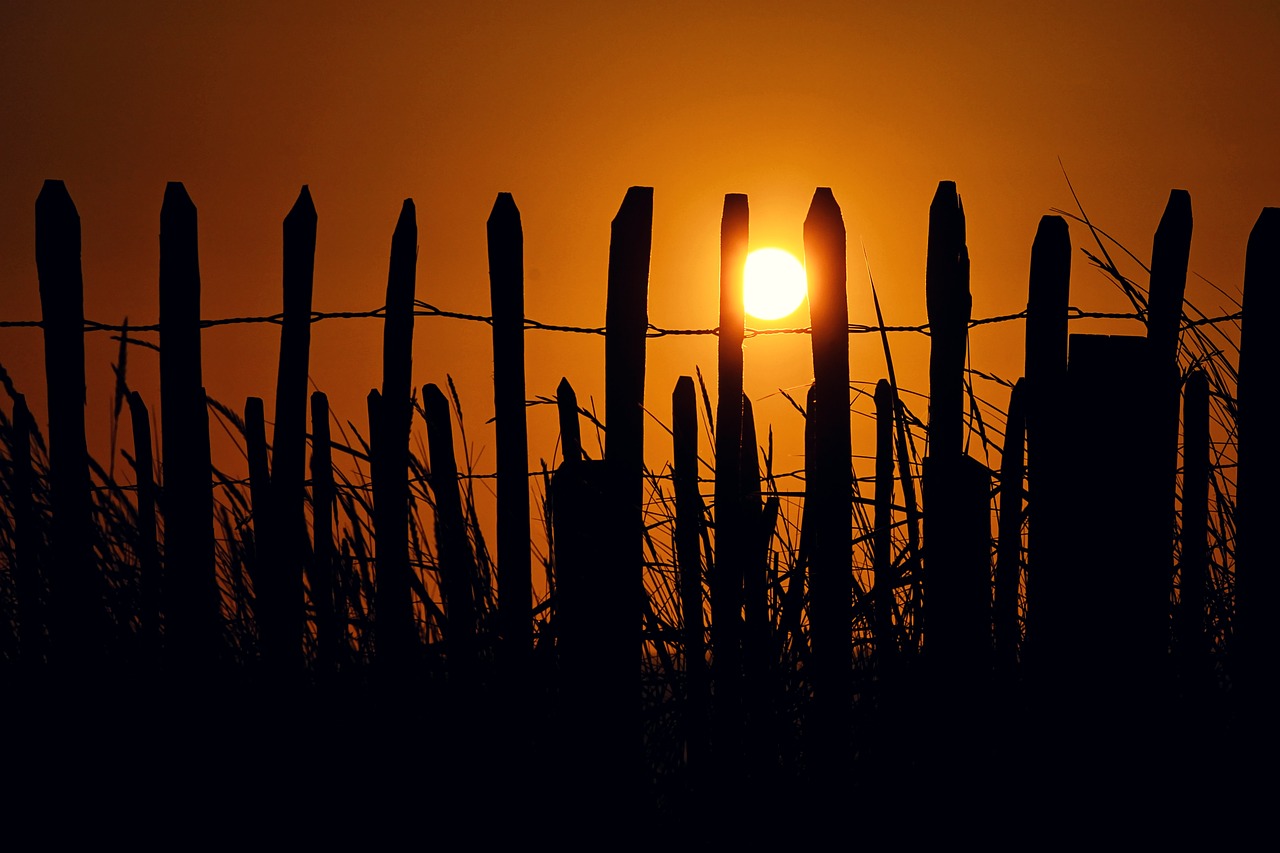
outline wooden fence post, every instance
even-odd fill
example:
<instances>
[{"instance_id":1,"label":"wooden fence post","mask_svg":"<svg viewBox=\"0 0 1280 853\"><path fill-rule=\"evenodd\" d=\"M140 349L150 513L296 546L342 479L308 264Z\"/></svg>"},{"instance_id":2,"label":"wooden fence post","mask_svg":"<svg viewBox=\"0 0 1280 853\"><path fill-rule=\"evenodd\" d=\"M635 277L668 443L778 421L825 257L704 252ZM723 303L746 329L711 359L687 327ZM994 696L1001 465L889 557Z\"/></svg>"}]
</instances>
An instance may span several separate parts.
<instances>
[{"instance_id":1,"label":"wooden fence post","mask_svg":"<svg viewBox=\"0 0 1280 853\"><path fill-rule=\"evenodd\" d=\"M739 466L741 449L744 317L743 274L749 243L749 208L746 194L725 194L721 220L718 349L718 381L715 441L715 483L714 494L715 554L710 580L712 659L716 749L723 776L739 776L732 764L741 753L743 685L743 577L745 553Z\"/></svg>"},{"instance_id":2,"label":"wooden fence post","mask_svg":"<svg viewBox=\"0 0 1280 853\"><path fill-rule=\"evenodd\" d=\"M511 666L519 670L532 647L532 579L530 549L530 518L528 468L528 440L525 408L523 235L519 211L510 193L499 193L487 223L488 253L493 330L495 427L497 444L497 534L499 613L501 647Z\"/></svg>"},{"instance_id":3,"label":"wooden fence post","mask_svg":"<svg viewBox=\"0 0 1280 853\"><path fill-rule=\"evenodd\" d=\"M1273 626L1273 609L1280 596L1280 577L1275 570L1273 545L1269 538L1275 502L1270 492L1280 480L1280 445L1272 435L1271 406L1274 401L1274 378L1280 374L1280 350L1271 329L1280 313L1280 208L1264 208L1251 231L1246 251L1238 375L1237 406L1236 575L1236 611L1232 653L1242 691L1241 707L1247 709L1254 722L1265 721L1270 726L1275 702L1269 699L1269 687L1280 653L1280 632Z\"/></svg>"},{"instance_id":4,"label":"wooden fence post","mask_svg":"<svg viewBox=\"0 0 1280 853\"><path fill-rule=\"evenodd\" d=\"M128 398L133 439L135 478L137 486L137 502L136 551L139 562L138 578L140 611L139 616L139 629L144 663L149 669L159 664L161 649L161 623L162 613L160 560L157 546L156 493L149 412L139 392L131 391Z\"/></svg>"},{"instance_id":5,"label":"wooden fence post","mask_svg":"<svg viewBox=\"0 0 1280 853\"><path fill-rule=\"evenodd\" d=\"M427 427L430 462L429 482L435 501L435 533L446 623L445 629L448 669L455 689L461 697L470 689L474 679L477 629L472 591L478 569L467 532L459 489L448 401L437 385L428 384L423 387L422 406Z\"/></svg>"},{"instance_id":6,"label":"wooden fence post","mask_svg":"<svg viewBox=\"0 0 1280 853\"><path fill-rule=\"evenodd\" d=\"M1195 702L1209 691L1212 676L1208 656L1210 650L1207 634L1206 604L1208 596L1208 535L1210 466L1209 389L1207 373L1196 369L1188 375L1185 388L1184 415L1182 512L1179 598L1175 624L1175 637L1183 694Z\"/></svg>"},{"instance_id":7,"label":"wooden fence post","mask_svg":"<svg viewBox=\"0 0 1280 853\"><path fill-rule=\"evenodd\" d=\"M179 670L199 670L213 663L220 649L221 606L214 565L213 510L208 414L201 369L200 282L196 209L181 182L170 182L166 187L161 214L160 243L160 371L163 491L163 509L165 522L164 577L165 642L169 666Z\"/></svg>"},{"instance_id":8,"label":"wooden fence post","mask_svg":"<svg viewBox=\"0 0 1280 853\"><path fill-rule=\"evenodd\" d=\"M961 455L964 448L964 373L968 326L971 316L971 296L969 286L969 261L965 238L966 227L963 207L954 182L941 180L930 205L926 273L926 297L930 331L929 394L929 457L953 457Z\"/></svg>"},{"instance_id":9,"label":"wooden fence post","mask_svg":"<svg viewBox=\"0 0 1280 853\"><path fill-rule=\"evenodd\" d=\"M895 402L892 387L886 379L879 379L874 394L876 414L876 442L873 551L873 610L875 650L877 668L882 678L888 675L893 669L897 651L894 630L895 592L897 578L892 562L892 506L894 479L893 431Z\"/></svg>"},{"instance_id":10,"label":"wooden fence post","mask_svg":"<svg viewBox=\"0 0 1280 853\"><path fill-rule=\"evenodd\" d=\"M1018 380L1011 392L1007 414L1000 472L998 539L993 609L993 632L997 666L1007 679L1016 673L1021 632L1019 621L1019 605L1023 556L1022 540L1025 464L1024 460L1026 379Z\"/></svg>"},{"instance_id":11,"label":"wooden fence post","mask_svg":"<svg viewBox=\"0 0 1280 853\"><path fill-rule=\"evenodd\" d=\"M283 315L276 394L271 477L271 524L276 540L270 572L276 577L273 583L279 597L278 634L272 654L283 668L298 669L302 664L302 636L305 629L306 613L303 576L307 555L305 507L306 433L310 332L317 217L309 189L304 185L283 224Z\"/></svg>"},{"instance_id":12,"label":"wooden fence post","mask_svg":"<svg viewBox=\"0 0 1280 853\"><path fill-rule=\"evenodd\" d=\"M1062 666L1069 651L1055 640L1066 636L1070 614L1066 600L1069 594L1070 568L1063 555L1070 532L1065 523L1065 478L1069 469L1065 413L1071 244L1066 220L1059 216L1043 216L1040 221L1031 251L1025 349L1027 479L1031 503L1028 509L1027 601L1025 655L1032 668L1045 676Z\"/></svg>"},{"instance_id":13,"label":"wooden fence post","mask_svg":"<svg viewBox=\"0 0 1280 853\"><path fill-rule=\"evenodd\" d=\"M42 313L49 424L50 496L52 515L48 577L50 601L49 628L52 661L61 666L89 666L102 655L107 639L105 587L96 569L92 552L94 534L90 480L84 425L85 396L83 286L81 267L81 234L79 214L63 182L47 180L36 201L36 256Z\"/></svg>"},{"instance_id":14,"label":"wooden fence post","mask_svg":"<svg viewBox=\"0 0 1280 853\"><path fill-rule=\"evenodd\" d=\"M610 655L610 666L600 673L596 688L617 727L605 734L604 752L620 751L615 760L629 767L637 741L632 723L637 720L635 663L640 649L635 604L643 575L643 447L645 352L648 323L647 300L652 233L653 188L630 187L611 225L606 320L606 452L607 490L610 518L612 565L608 574L596 578L601 602L618 611L605 632L595 639Z\"/></svg>"},{"instance_id":15,"label":"wooden fence post","mask_svg":"<svg viewBox=\"0 0 1280 853\"><path fill-rule=\"evenodd\" d=\"M281 664L280 651L281 617L281 578L279 574L278 532L272 510L270 459L266 436L264 400L251 396L246 399L244 410L246 453L249 472L250 502L252 511L254 548L249 570L253 586L253 610L257 631L260 660L265 665L277 670Z\"/></svg>"},{"instance_id":16,"label":"wooden fence post","mask_svg":"<svg viewBox=\"0 0 1280 853\"><path fill-rule=\"evenodd\" d=\"M316 659L318 672L331 675L344 663L342 652L345 647L345 602L337 589L337 555L334 541L333 518L336 495L334 480L327 396L323 392L315 391L310 396L312 448L311 456L313 553L309 582L311 597L316 614Z\"/></svg>"},{"instance_id":17,"label":"wooden fence post","mask_svg":"<svg viewBox=\"0 0 1280 853\"><path fill-rule=\"evenodd\" d=\"M846 285L846 232L840 209L829 187L816 189L804 224L805 264L808 278L815 383L814 447L807 447L806 454L817 452L812 497L813 526L811 530L810 573L810 610L816 745L819 761L840 762L849 731L852 649L852 548L851 515L852 486L847 289Z\"/></svg>"},{"instance_id":18,"label":"wooden fence post","mask_svg":"<svg viewBox=\"0 0 1280 853\"><path fill-rule=\"evenodd\" d=\"M412 602L408 550L408 439L411 422L411 375L418 230L413 199L405 199L393 234L386 297L383 349L383 382L380 394L369 398L374 459L372 463L376 546L375 604L376 653L387 672L403 674L418 652L418 637Z\"/></svg>"},{"instance_id":19,"label":"wooden fence post","mask_svg":"<svg viewBox=\"0 0 1280 853\"><path fill-rule=\"evenodd\" d=\"M707 703L709 698L704 635L703 602L703 576L700 539L700 530L703 520L703 507L698 485L698 466L696 396L692 377L685 375L678 379L672 396L673 474L676 505L675 540L683 625L682 631L685 671L684 716L686 755L687 764L696 779L704 770L707 730Z\"/></svg>"}]
</instances>

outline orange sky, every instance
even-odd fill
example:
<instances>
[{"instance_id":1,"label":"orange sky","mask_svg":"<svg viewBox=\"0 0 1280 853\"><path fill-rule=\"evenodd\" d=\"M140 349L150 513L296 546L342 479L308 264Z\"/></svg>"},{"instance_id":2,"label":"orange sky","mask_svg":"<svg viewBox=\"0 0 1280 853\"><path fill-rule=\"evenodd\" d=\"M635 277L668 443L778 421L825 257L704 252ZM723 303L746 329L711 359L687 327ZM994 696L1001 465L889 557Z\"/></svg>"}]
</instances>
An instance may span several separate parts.
<instances>
[{"instance_id":1,"label":"orange sky","mask_svg":"<svg viewBox=\"0 0 1280 853\"><path fill-rule=\"evenodd\" d=\"M1030 246L1040 215L1071 204L1059 157L1093 219L1145 258L1170 188L1189 189L1196 217L1190 268L1231 292L1240 286L1247 233L1264 205L1280 205L1279 6L1272 2L1055 3L1050 13L1028 3L903 4L892 12L821 0L794 7L753 2L632 4L613 12L596 3L557 3L499 12L484 4L400 3L5 3L0 20L0 320L39 318L32 211L43 178L64 179L82 215L87 316L106 322L156 322L159 208L166 180L182 180L199 208L204 317L269 314L280 310L281 220L305 182L320 212L314 307L320 310L366 310L383 302L391 233L403 198L414 197L420 221L418 297L448 310L488 314L485 220L498 191L512 191L525 225L527 315L548 323L603 325L609 225L628 185L655 187L650 321L662 327L715 327L720 206L727 191L750 194L753 245L801 249L801 224L815 186L832 186L848 228L850 320L874 323L862 252L866 248L889 323L923 323L927 207L939 179L956 180L966 206L975 317L1024 309ZM450 319L419 318L415 331L415 384L456 378L480 471L493 471L489 327ZM365 426L364 395L380 382L380 323L328 321L313 327L311 375L341 418ZM806 336L749 340L745 380L760 419L779 430L779 468L799 468L798 419L773 391L804 388L813 373ZM203 333L208 393L238 410L249 394L273 400L277 328L236 326ZM530 331L527 395L552 395L562 374L603 413L603 338ZM652 340L646 400L665 422L674 381L698 365L715 388L714 338ZM0 328L0 361L44 417L39 331ZM1013 380L1022 370L1021 322L974 332L972 364ZM89 429L106 436L114 343L97 333L87 348ZM1071 302L1086 309L1121 309L1110 285L1076 254ZM894 337L904 387L924 391L924 338ZM553 408L530 409L530 462L551 457L556 437ZM852 376L870 384L885 374L878 340L854 336ZM135 350L129 378L157 406L155 355ZM1222 299L1193 277L1188 296L1212 314ZM669 459L667 438L656 428L647 435L651 463ZM1007 391L980 388L1003 408ZM803 312L781 325L808 325ZM855 421L855 443L870 434Z\"/></svg>"}]
</instances>

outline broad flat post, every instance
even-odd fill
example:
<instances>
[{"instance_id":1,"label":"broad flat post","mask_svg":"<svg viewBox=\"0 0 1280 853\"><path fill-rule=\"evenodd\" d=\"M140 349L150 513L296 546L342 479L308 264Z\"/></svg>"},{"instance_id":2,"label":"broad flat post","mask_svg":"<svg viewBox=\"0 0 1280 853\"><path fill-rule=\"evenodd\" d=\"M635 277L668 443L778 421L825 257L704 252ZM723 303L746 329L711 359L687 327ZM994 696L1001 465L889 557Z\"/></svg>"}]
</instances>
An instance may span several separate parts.
<instances>
[{"instance_id":1,"label":"broad flat post","mask_svg":"<svg viewBox=\"0 0 1280 853\"><path fill-rule=\"evenodd\" d=\"M487 223L491 308L493 316L494 398L497 451L497 564L499 603L499 633L507 662L519 668L532 647L532 597L527 423L525 410L523 237L520 214L510 193L499 193Z\"/></svg>"},{"instance_id":2,"label":"broad flat post","mask_svg":"<svg viewBox=\"0 0 1280 853\"><path fill-rule=\"evenodd\" d=\"M92 535L90 480L84 426L85 395L83 290L80 217L63 181L45 181L36 203L36 257L42 313L49 424L50 490L52 518L49 574L51 662L64 666L90 665L102 652L106 638L106 616L102 604L105 591L96 570L91 549Z\"/></svg>"}]
</instances>

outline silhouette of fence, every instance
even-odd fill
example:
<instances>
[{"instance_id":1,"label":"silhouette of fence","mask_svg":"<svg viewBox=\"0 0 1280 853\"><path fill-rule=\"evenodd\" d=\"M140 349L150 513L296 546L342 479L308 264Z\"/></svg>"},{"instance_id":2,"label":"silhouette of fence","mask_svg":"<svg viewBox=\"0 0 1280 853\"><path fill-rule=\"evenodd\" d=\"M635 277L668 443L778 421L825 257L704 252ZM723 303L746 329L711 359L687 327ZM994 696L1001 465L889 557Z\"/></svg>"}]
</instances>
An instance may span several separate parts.
<instances>
[{"instance_id":1,"label":"silhouette of fence","mask_svg":"<svg viewBox=\"0 0 1280 853\"><path fill-rule=\"evenodd\" d=\"M804 226L813 328L746 330L740 301L749 216L746 196L726 195L722 232L720 325L715 329L658 329L646 317L652 190L631 188L613 224L605 327L552 326L523 316L523 235L514 199L500 193L488 223L492 317L444 311L415 299L416 217L407 200L392 239L386 306L370 312L317 313L311 306L316 214L306 187L285 221L284 313L270 316L201 320L195 210L180 183L168 185L162 212L159 324L115 327L83 319L79 217L63 184L47 181L37 204L37 258L44 318L0 325L43 327L49 398L48 447L8 377L13 417L3 418L3 663L8 687L20 692L34 673L64 687L128 673L139 694L172 689L378 691L403 690L445 708L453 724L494 733L484 767L522 767L542 744L573 768L574 795L604 808L609 784L640 773L665 806L685 793L733 803L750 784L845 777L845 785L887 796L898 772L975 762L997 707L1020 715L1020 732L1075 731L1052 739L1051 758L1112 755L1166 706L1260 710L1276 641L1264 621L1276 578L1265 566L1263 485L1280 472L1261 434L1260 387L1276 359L1243 311L1207 318L1183 300L1191 233L1190 196L1174 190L1156 236L1148 289L1123 277L1088 220L1099 254L1085 253L1130 296L1132 314L1086 312L1069 306L1070 241L1065 215L1044 216L1032 250L1027 311L972 319L964 214L954 183L942 181L930 209L926 325L856 325L847 318L844 223L831 190L818 189ZM497 562L489 554L453 444L449 396L433 384L415 392L410 354L416 316L449 317L492 324L497 438ZM523 333L532 329L606 336L605 459L583 454L577 401L567 378L558 389L563 461L556 471L530 472L526 449ZM145 400L120 380L133 428L135 489L116 482L85 450L83 334L114 331L125 345L155 346L132 335L159 333L163 458L156 476ZM754 334L812 334L815 380L806 402L804 494L782 490L768 454L761 463L751 402L742 395L742 339ZM719 335L716 406L702 386L704 416L714 423L714 506L699 489L696 383L684 375L673 390L671 474L643 467L645 339L669 335ZM369 393L368 432L334 439L325 394L306 392L310 324L337 317L384 321L383 385ZM200 377L200 330L240 322L282 326L274 434L268 445L262 400L249 397L242 416L205 396ZM998 472L967 453L965 434L984 430L966 361L969 328L1025 318L1026 374L1011 390ZM876 474L863 481L851 466L849 334L881 336L888 375L876 385ZM1250 237L1245 283L1252 318L1266 314L1280 274L1280 210L1266 209ZM910 413L895 379L889 332L927 333L931 340L927 423ZM210 410L243 433L250 471L247 489L213 467L209 447ZM530 479L541 480L547 522L546 601L532 601ZM1071 318L1141 318L1146 336L1068 335ZM1239 322L1241 379L1207 328ZM376 726L407 726L404 709L378 692ZM416 415L426 423L429 459L411 453L408 430ZM1183 715L1142 740L1154 755ZM907 732L923 734L907 755L886 747ZM448 767L477 763L474 741ZM1211 413L1227 446L1209 441Z\"/></svg>"}]
</instances>

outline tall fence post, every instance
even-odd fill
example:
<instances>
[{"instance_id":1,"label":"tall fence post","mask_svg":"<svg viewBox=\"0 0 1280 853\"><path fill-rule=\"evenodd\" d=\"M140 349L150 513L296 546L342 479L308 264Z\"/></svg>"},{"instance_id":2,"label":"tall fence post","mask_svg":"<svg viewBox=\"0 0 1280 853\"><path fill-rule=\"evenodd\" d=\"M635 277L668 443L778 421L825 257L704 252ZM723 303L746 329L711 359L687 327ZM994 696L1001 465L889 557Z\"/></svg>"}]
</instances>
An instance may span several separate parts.
<instances>
[{"instance_id":1,"label":"tall fence post","mask_svg":"<svg viewBox=\"0 0 1280 853\"><path fill-rule=\"evenodd\" d=\"M1028 509L1027 601L1025 655L1031 670L1047 678L1062 665L1070 650L1056 641L1066 635L1070 612L1065 604L1071 576L1063 554L1070 531L1065 525L1065 479L1068 469L1068 435L1065 430L1068 319L1071 246L1067 222L1060 216L1042 216L1031 250L1025 343L1027 481L1032 504Z\"/></svg>"},{"instance_id":2,"label":"tall fence post","mask_svg":"<svg viewBox=\"0 0 1280 853\"><path fill-rule=\"evenodd\" d=\"M613 559L608 575L600 578L601 601L618 612L607 632L596 639L617 661L596 685L618 725L605 732L604 752L616 752L618 766L630 767L638 744L633 723L638 720L635 671L626 662L636 662L640 648L634 604L643 579L643 449L645 350L648 325L647 302L652 235L653 189L646 187L630 187L611 226L606 317L606 446L605 463Z\"/></svg>"},{"instance_id":3,"label":"tall fence post","mask_svg":"<svg viewBox=\"0 0 1280 853\"><path fill-rule=\"evenodd\" d=\"M1280 348L1270 330L1280 312L1280 208L1264 208L1251 231L1246 251L1238 375L1237 407L1236 574L1236 612L1232 653L1242 691L1242 705L1252 717L1251 723L1271 725L1274 700L1264 700L1280 653L1280 634L1273 625L1273 609L1280 596L1280 575L1275 570L1274 554L1268 531L1273 520L1274 499L1270 491L1280 479L1280 445L1272 435L1271 410L1274 400L1274 378L1280 374Z\"/></svg>"},{"instance_id":4,"label":"tall fence post","mask_svg":"<svg viewBox=\"0 0 1280 853\"><path fill-rule=\"evenodd\" d=\"M817 188L804 223L805 264L808 278L815 383L814 447L806 447L806 454L817 453L812 501L813 520L810 557L810 611L815 713L816 756L820 762L834 762L832 772L841 760L848 733L851 693L852 618L851 515L852 487L847 287L846 283L846 233L841 211L829 187Z\"/></svg>"},{"instance_id":5,"label":"tall fence post","mask_svg":"<svg viewBox=\"0 0 1280 853\"><path fill-rule=\"evenodd\" d=\"M36 256L42 314L49 425L50 492L52 523L48 578L50 598L49 626L52 662L71 667L90 666L106 645L105 587L94 566L92 548L94 534L84 412L85 398L83 283L81 268L81 232L79 215L63 181L47 180L36 201Z\"/></svg>"},{"instance_id":6,"label":"tall fence post","mask_svg":"<svg viewBox=\"0 0 1280 853\"><path fill-rule=\"evenodd\" d=\"M413 200L405 199L393 234L386 295L383 347L383 380L381 393L369 397L374 460L372 464L376 547L375 608L376 655L387 672L402 674L417 654L418 638L412 603L408 549L408 444L411 421L411 375L418 230Z\"/></svg>"},{"instance_id":7,"label":"tall fence post","mask_svg":"<svg viewBox=\"0 0 1280 853\"><path fill-rule=\"evenodd\" d=\"M306 611L303 582L307 552L305 509L306 433L309 353L317 216L309 190L305 185L283 223L283 315L275 403L271 481L271 503L272 525L276 538L273 565L268 570L277 576L273 586L279 597L279 633L273 640L272 655L284 669L296 670L302 666L302 636L305 629Z\"/></svg>"},{"instance_id":8,"label":"tall fence post","mask_svg":"<svg viewBox=\"0 0 1280 853\"><path fill-rule=\"evenodd\" d=\"M221 607L214 566L213 510L208 414L201 367L200 281L196 208L181 182L170 182L166 187L161 213L160 244L160 373L164 519L165 641L169 666L178 670L203 668L213 663L220 649Z\"/></svg>"},{"instance_id":9,"label":"tall fence post","mask_svg":"<svg viewBox=\"0 0 1280 853\"><path fill-rule=\"evenodd\" d=\"M524 347L524 298L523 237L520 213L510 193L499 193L487 223L489 273L493 331L495 429L497 444L497 538L500 635L503 653L514 668L519 670L532 645L532 621L530 617L532 593L528 467L528 445L525 403Z\"/></svg>"},{"instance_id":10,"label":"tall fence post","mask_svg":"<svg viewBox=\"0 0 1280 853\"><path fill-rule=\"evenodd\" d=\"M733 765L741 754L743 686L742 682L744 525L740 506L739 463L741 447L744 319L743 278L749 243L749 208L746 194L726 194L723 203L720 242L718 357L718 381L715 441L715 558L710 579L712 662L714 684L714 732L717 761L726 779L741 776Z\"/></svg>"},{"instance_id":11,"label":"tall fence post","mask_svg":"<svg viewBox=\"0 0 1280 853\"><path fill-rule=\"evenodd\" d=\"M685 375L678 379L672 397L673 473L676 506L675 542L681 606L685 677L684 708L684 738L687 764L696 781L705 770L708 687L705 651L703 610L703 579L700 539L703 510L698 485L698 452L696 396L692 377Z\"/></svg>"}]
</instances>

